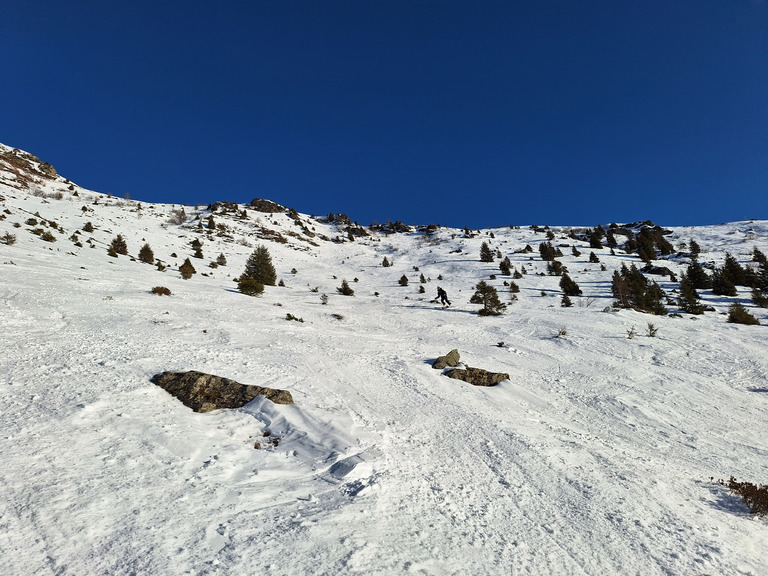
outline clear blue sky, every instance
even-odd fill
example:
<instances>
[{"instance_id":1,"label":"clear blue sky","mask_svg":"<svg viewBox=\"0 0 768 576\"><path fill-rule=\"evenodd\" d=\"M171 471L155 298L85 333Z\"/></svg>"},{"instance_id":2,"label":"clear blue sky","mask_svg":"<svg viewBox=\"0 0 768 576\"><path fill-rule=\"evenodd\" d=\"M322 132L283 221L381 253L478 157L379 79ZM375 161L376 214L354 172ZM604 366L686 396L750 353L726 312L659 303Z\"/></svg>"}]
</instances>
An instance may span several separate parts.
<instances>
[{"instance_id":1,"label":"clear blue sky","mask_svg":"<svg viewBox=\"0 0 768 576\"><path fill-rule=\"evenodd\" d=\"M585 225L646 219L669 225L702 224L768 216L768 3L756 0L533 0L483 1L395 0L143 1L22 1L3 3L0 20L0 142L33 152L83 187L141 200L192 204L266 197L305 213L344 212L362 224L385 220L477 227L517 224Z\"/></svg>"}]
</instances>

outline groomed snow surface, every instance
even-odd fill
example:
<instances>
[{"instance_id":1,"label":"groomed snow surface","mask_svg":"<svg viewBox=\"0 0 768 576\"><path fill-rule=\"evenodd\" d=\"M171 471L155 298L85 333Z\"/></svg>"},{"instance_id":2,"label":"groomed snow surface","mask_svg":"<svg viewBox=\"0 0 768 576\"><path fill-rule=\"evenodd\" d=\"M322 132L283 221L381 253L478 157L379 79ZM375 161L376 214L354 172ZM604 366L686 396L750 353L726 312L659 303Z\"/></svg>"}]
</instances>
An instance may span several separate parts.
<instances>
[{"instance_id":1,"label":"groomed snow surface","mask_svg":"<svg viewBox=\"0 0 768 576\"><path fill-rule=\"evenodd\" d=\"M299 215L317 233L345 241L308 240L289 216L248 211L248 220L214 213L227 237L199 230L196 219L209 211L186 206L187 225L168 224L174 206L142 204L76 188L74 197L62 179L37 183L32 194L6 178L0 186L0 234L15 234L14 245L0 245L1 357L0 573L5 575L254 574L601 575L768 575L768 522L750 515L742 502L710 477L768 483L768 440L764 434L768 405L768 314L750 303L747 289L737 297L764 325L729 325L724 314L733 299L700 293L717 310L701 316L657 317L626 310L610 312L612 271L635 256L596 250L607 271L588 261L590 248L556 229L555 245L576 245L583 255L560 258L584 293L571 308L560 308L559 278L538 275L546 269L536 249L545 236L530 229L496 228L465 239L462 230L440 229L431 239L419 232L348 239L336 226ZM285 407L260 399L241 409L196 414L149 381L151 375L168 370L199 370L254 384L290 390L297 404ZM754 245L768 253L767 222L673 229L673 245L695 238L705 251L701 261L721 262L727 250L745 264ZM497 264L478 260L483 240L525 269L518 300L500 317L479 317L469 299L478 280L486 279L510 302ZM268 287L261 298L241 295L234 282L256 244L267 246L284 287ZM479 388L442 376L430 363L455 347L468 365L511 374L511 379L493 388ZM126 256L108 257L105 246L121 232L133 257L146 241L169 268L164 272ZM203 241L204 260L190 258L198 273L184 281L177 272L195 237ZM25 222L35 214L57 223L56 242L44 242ZM256 237L257 226L284 233L290 242L281 243ZM77 248L69 237L89 220L95 228ZM439 283L454 304L446 310L432 302ZM336 294L343 278L356 291L353 297ZM170 288L172 296L151 295L154 285ZM686 259L659 263L681 271ZM678 285L658 276L668 295ZM207 267L222 252L228 265ZM418 292L421 273L428 278L425 295ZM656 338L647 336L648 321L659 329ZM534 254L514 254L529 243Z\"/></svg>"}]
</instances>

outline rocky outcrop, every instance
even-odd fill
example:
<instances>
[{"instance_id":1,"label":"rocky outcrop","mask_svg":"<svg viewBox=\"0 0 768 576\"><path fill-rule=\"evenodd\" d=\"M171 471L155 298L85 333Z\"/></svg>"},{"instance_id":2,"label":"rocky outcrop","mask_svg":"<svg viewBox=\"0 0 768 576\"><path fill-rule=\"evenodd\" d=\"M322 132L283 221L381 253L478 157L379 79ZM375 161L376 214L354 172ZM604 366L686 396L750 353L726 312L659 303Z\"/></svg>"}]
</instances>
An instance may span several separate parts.
<instances>
[{"instance_id":1,"label":"rocky outcrop","mask_svg":"<svg viewBox=\"0 0 768 576\"><path fill-rule=\"evenodd\" d=\"M258 396L262 396L277 404L293 404L292 396L288 391L250 385L241 384L233 380L213 375L195 371L186 372L165 372L152 376L151 381L165 390L196 412L208 412L216 409L227 408L240 408Z\"/></svg>"},{"instance_id":2,"label":"rocky outcrop","mask_svg":"<svg viewBox=\"0 0 768 576\"><path fill-rule=\"evenodd\" d=\"M466 369L457 368L444 372L450 378L462 380L476 386L494 386L504 380L509 379L509 375L505 373L494 373L478 368L467 367Z\"/></svg>"},{"instance_id":3,"label":"rocky outcrop","mask_svg":"<svg viewBox=\"0 0 768 576\"><path fill-rule=\"evenodd\" d=\"M435 361L432 366L435 369L443 369L447 367L455 367L459 365L460 359L460 355L458 350L454 349L446 355L438 357Z\"/></svg>"},{"instance_id":4,"label":"rocky outcrop","mask_svg":"<svg viewBox=\"0 0 768 576\"><path fill-rule=\"evenodd\" d=\"M272 201L260 198L256 198L250 201L250 206L257 211L268 213L276 213L285 211L284 207Z\"/></svg>"}]
</instances>

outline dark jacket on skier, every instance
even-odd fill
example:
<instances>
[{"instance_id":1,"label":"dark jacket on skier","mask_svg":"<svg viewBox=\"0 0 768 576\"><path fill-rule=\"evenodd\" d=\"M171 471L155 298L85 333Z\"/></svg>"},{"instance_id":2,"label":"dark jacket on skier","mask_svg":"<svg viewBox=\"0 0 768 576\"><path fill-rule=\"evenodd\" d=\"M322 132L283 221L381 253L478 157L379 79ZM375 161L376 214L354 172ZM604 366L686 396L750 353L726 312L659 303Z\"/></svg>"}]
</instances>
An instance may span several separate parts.
<instances>
[{"instance_id":1,"label":"dark jacket on skier","mask_svg":"<svg viewBox=\"0 0 768 576\"><path fill-rule=\"evenodd\" d=\"M440 300L442 304L446 304L449 305L451 304L449 300L448 299L446 291L442 289L442 288L438 286L437 289L437 296Z\"/></svg>"}]
</instances>

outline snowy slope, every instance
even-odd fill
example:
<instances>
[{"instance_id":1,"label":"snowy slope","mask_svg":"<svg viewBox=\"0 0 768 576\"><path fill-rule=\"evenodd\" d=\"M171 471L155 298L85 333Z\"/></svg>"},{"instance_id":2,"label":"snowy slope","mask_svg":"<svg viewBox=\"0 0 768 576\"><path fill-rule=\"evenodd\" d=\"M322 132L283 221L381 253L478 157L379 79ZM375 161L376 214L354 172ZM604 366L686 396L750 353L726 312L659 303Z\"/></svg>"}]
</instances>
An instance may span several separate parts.
<instances>
[{"instance_id":1,"label":"snowy slope","mask_svg":"<svg viewBox=\"0 0 768 576\"><path fill-rule=\"evenodd\" d=\"M211 214L205 207L185 207L185 224L168 223L177 206L144 204L83 190L60 177L41 177L33 160L28 173L0 162L0 236L14 234L16 243L0 245L1 350L0 549L4 574L527 574L768 575L765 547L768 525L709 477L768 482L768 441L763 433L768 412L768 313L751 305L746 289L737 297L764 325L728 325L724 313L733 299L701 293L716 310L697 317L651 316L628 310L610 311L612 270L637 257L597 250L606 271L588 261L590 249L558 229L555 244L576 245L583 254L560 258L585 294L561 309L557 277L537 275L547 268L537 254L515 253L529 243L535 249L545 236L527 228L486 230L469 239L460 230L440 229L430 238L419 232L373 235L350 242L338 227L300 213L300 226L286 213L215 212L216 232L197 226ZM292 392L296 406L278 406L260 399L239 410L195 414L148 380L159 371L195 369ZM673 245L695 239L705 250L701 260L721 263L727 250L747 264L753 245L768 253L768 221L673 229ZM526 269L518 299L502 317L479 318L469 299L478 280L488 280L508 302L497 264L479 262L483 240ZM284 287L269 287L259 299L239 294L234 282L256 244L267 246ZM478 388L441 376L430 361L454 348L467 364L510 374L511 379L493 388ZM168 267L165 271L126 256L108 257L105 247L122 233L134 258L145 241ZM445 310L431 302L439 282L454 304ZM177 268L189 256L198 273L183 281ZM336 294L343 278L356 290L353 298ZM193 258L192 239L202 240L204 259ZM29 231L41 227L57 239L49 243ZM170 288L171 297L150 294L154 285ZM660 329L655 339L645 335L648 321ZM417 292L421 273L428 278L425 295ZM676 284L661 277L660 285L671 294ZM686 261L660 262L679 272ZM227 266L207 266L223 253ZM638 335L630 341L625 332L634 325ZM268 239L278 231L287 242Z\"/></svg>"}]
</instances>

